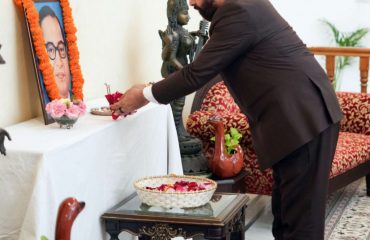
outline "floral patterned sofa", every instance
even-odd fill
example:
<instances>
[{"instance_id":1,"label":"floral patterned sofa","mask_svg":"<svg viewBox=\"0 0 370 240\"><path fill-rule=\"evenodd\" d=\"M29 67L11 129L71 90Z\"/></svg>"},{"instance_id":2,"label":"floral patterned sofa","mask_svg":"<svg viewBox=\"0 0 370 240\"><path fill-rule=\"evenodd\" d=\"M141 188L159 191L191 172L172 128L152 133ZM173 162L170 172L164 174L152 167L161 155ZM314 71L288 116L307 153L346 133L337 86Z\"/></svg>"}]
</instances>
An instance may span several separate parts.
<instances>
[{"instance_id":1,"label":"floral patterned sofa","mask_svg":"<svg viewBox=\"0 0 370 240\"><path fill-rule=\"evenodd\" d=\"M336 190L361 177L366 176L367 181L368 195L370 195L369 186L370 188L370 94L338 92L337 94L344 116L341 122L341 128L337 148L333 162L330 177L330 191ZM212 126L206 122L213 115L221 116L227 129L231 127L237 128L243 135L241 142L244 151L245 167L248 173L245 179L245 191L251 193L263 194L270 195L272 190L272 170L261 171L258 164L256 155L252 145L251 135L247 117L242 113L232 98L223 82L221 80L210 88L203 99L200 109L189 115L187 122L187 128L189 133L200 138L203 142L205 153L213 144L209 139L214 135Z\"/></svg>"}]
</instances>

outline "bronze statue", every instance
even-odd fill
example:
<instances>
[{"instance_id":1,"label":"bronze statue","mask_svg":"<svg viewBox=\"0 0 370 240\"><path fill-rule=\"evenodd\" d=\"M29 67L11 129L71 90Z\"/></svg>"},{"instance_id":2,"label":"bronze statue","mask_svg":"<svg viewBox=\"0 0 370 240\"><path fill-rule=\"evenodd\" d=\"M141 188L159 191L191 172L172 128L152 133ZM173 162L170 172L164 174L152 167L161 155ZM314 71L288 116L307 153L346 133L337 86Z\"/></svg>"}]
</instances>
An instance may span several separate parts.
<instances>
[{"instance_id":1,"label":"bronze statue","mask_svg":"<svg viewBox=\"0 0 370 240\"><path fill-rule=\"evenodd\" d=\"M1 55L0 56L0 64L5 64L6 63L4 59L3 59ZM0 43L0 50L2 46Z\"/></svg>"},{"instance_id":2,"label":"bronze statue","mask_svg":"<svg viewBox=\"0 0 370 240\"><path fill-rule=\"evenodd\" d=\"M185 65L189 63L188 57L192 58L195 50L195 37L186 30L183 26L189 22L190 18L188 12L189 8L185 0L168 0L167 7L167 12L168 24L167 28L164 32L160 30L159 31L160 36L163 42L162 57L163 62L161 72L162 76L165 77L174 72L181 69Z\"/></svg>"},{"instance_id":3,"label":"bronze statue","mask_svg":"<svg viewBox=\"0 0 370 240\"><path fill-rule=\"evenodd\" d=\"M166 30L164 31L159 30L159 34L162 40L162 58L163 62L161 70L162 77L165 77L172 73L181 69L188 64L194 59L197 48L196 40L196 36L199 36L199 31L190 33L182 26L187 25L190 19L188 11L189 7L186 0L168 0L167 5L167 11L168 25ZM171 105L177 131L179 141L183 167L185 174L194 174L207 171L207 163L205 158L202 153L202 144L200 140L189 135L185 130L182 118L182 113L185 102L185 96L171 102Z\"/></svg>"},{"instance_id":4,"label":"bronze statue","mask_svg":"<svg viewBox=\"0 0 370 240\"><path fill-rule=\"evenodd\" d=\"M5 130L1 128L0 129L0 153L4 155L6 155L6 151L4 143L5 139L5 135L8 139L9 140L11 140L11 138L8 132Z\"/></svg>"}]
</instances>

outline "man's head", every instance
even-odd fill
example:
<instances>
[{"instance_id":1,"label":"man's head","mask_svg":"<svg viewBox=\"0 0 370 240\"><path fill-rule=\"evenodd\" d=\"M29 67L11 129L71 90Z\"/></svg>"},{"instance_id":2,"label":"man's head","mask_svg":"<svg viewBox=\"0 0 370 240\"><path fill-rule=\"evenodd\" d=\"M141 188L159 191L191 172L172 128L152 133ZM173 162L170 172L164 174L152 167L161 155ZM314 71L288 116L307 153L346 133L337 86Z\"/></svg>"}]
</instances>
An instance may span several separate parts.
<instances>
[{"instance_id":1,"label":"man's head","mask_svg":"<svg viewBox=\"0 0 370 240\"><path fill-rule=\"evenodd\" d=\"M49 56L50 61L53 66L55 79L61 96L63 98L69 98L69 93L71 80L68 57L67 51L66 44L59 21L54 12L50 7L46 6L41 8L39 14L40 24L45 42L46 49Z\"/></svg>"},{"instance_id":2,"label":"man's head","mask_svg":"<svg viewBox=\"0 0 370 240\"><path fill-rule=\"evenodd\" d=\"M200 15L205 19L209 21L211 21L214 14L219 6L221 6L224 2L224 0L189 0L189 5L194 7L195 9L199 11Z\"/></svg>"}]
</instances>

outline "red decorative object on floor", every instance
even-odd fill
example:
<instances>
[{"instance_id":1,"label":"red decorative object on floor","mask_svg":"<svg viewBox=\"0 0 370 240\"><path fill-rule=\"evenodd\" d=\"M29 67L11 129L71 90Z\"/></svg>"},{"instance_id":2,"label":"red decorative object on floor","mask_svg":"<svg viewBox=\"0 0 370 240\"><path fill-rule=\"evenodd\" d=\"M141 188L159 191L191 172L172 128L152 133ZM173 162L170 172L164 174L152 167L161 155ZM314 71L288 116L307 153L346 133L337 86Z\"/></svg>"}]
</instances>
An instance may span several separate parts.
<instances>
[{"instance_id":1,"label":"red decorative object on floor","mask_svg":"<svg viewBox=\"0 0 370 240\"><path fill-rule=\"evenodd\" d=\"M57 219L55 236L55 240L70 240L71 231L72 225L74 221L78 215L84 208L85 206L85 202L80 202L79 203L77 199L71 197L64 200L61 204L59 208Z\"/></svg>"}]
</instances>

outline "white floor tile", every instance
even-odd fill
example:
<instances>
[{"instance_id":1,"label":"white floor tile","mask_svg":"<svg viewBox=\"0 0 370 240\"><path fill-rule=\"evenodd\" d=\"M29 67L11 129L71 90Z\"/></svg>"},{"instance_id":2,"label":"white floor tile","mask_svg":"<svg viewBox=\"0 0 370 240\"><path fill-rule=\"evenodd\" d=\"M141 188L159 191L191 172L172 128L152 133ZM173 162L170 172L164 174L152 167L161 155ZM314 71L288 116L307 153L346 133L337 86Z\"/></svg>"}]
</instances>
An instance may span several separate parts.
<instances>
[{"instance_id":1,"label":"white floor tile","mask_svg":"<svg viewBox=\"0 0 370 240\"><path fill-rule=\"evenodd\" d=\"M271 206L270 202L271 198L266 196L262 196L263 198L259 201L257 201L248 206L251 209L260 209L260 211L255 212L255 217L254 222L250 222L251 225L249 227L246 232L245 237L246 240L274 240L274 239L271 232L272 222L273 218L271 210ZM248 219L248 214L245 215L247 215L246 220L246 224ZM247 226L248 228L248 223Z\"/></svg>"}]
</instances>

